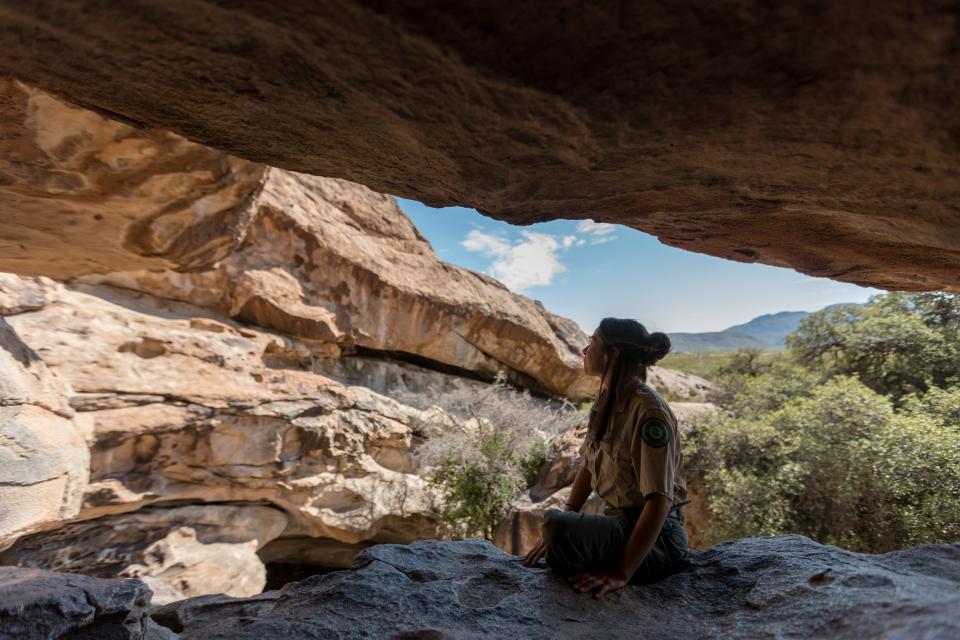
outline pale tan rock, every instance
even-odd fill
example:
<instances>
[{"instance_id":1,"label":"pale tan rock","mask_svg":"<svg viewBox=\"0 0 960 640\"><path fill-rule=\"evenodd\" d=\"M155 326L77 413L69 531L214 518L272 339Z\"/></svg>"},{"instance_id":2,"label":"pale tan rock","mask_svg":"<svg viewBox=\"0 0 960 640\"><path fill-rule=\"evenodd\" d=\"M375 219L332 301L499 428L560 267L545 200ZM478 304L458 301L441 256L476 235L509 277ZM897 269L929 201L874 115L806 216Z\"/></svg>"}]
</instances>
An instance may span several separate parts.
<instances>
[{"instance_id":1,"label":"pale tan rock","mask_svg":"<svg viewBox=\"0 0 960 640\"><path fill-rule=\"evenodd\" d=\"M148 271L104 274L85 278L219 309L239 320L325 345L326 351L314 350L313 357L333 357L362 348L398 358L413 356L436 367L468 371L489 378L504 370L512 381L552 395L582 398L591 393L597 383L583 375L581 350L587 338L574 322L550 314L541 304L511 292L489 277L441 262L393 199L355 184L270 169L249 207L257 211L241 247L211 270L187 274Z\"/></svg>"},{"instance_id":2,"label":"pale tan rock","mask_svg":"<svg viewBox=\"0 0 960 640\"><path fill-rule=\"evenodd\" d=\"M61 287L54 302L38 310L13 316L10 321L40 349L49 366L74 386L73 407L94 424L90 484L80 519L99 517L172 501L207 502L262 502L278 506L290 519L284 535L334 538L350 544L371 539L386 530L408 540L433 535L436 516L433 491L422 478L410 449L413 444L409 416L416 411L361 387L348 387L287 361L281 366L270 358L280 352L295 352L304 345L291 338L243 327L198 308L104 286Z\"/></svg>"},{"instance_id":3,"label":"pale tan rock","mask_svg":"<svg viewBox=\"0 0 960 640\"><path fill-rule=\"evenodd\" d=\"M136 577L146 582L154 593L152 603L159 604L207 593L225 593L236 597L259 594L265 586L266 571L257 551L279 535L287 525L286 515L276 508L254 505L193 505L184 507L151 507L132 513L66 524L55 531L26 536L0 555L1 562L23 567L42 568L102 577Z\"/></svg>"},{"instance_id":4,"label":"pale tan rock","mask_svg":"<svg viewBox=\"0 0 960 640\"><path fill-rule=\"evenodd\" d=\"M66 103L11 79L0 81L0 113L4 114L0 144L0 207L4 212L0 235L4 240L0 269L25 275L44 275L62 279L90 273L130 269L208 266L231 251L242 237L251 213L241 206L260 183L264 167L191 143L164 130L140 130Z\"/></svg>"},{"instance_id":5,"label":"pale tan rock","mask_svg":"<svg viewBox=\"0 0 960 640\"><path fill-rule=\"evenodd\" d=\"M36 353L26 346L5 319L0 316L0 551L23 535L54 526L78 513L88 478L90 458L82 421L77 421L68 403L69 387L42 362Z\"/></svg>"},{"instance_id":6,"label":"pale tan rock","mask_svg":"<svg viewBox=\"0 0 960 640\"><path fill-rule=\"evenodd\" d=\"M47 94L12 80L0 80L0 109L7 135L0 140L0 205L7 213L0 222L0 236L8 243L0 253L0 270L108 283L216 309L225 315L313 342L306 358L334 358L363 348L489 378L504 369L515 382L554 395L584 397L593 386L580 372L580 350L587 340L574 322L551 315L538 303L511 292L491 278L441 262L392 197L343 181L306 176L243 161L163 131L143 131L61 102ZM145 353L162 347L148 342L136 347ZM40 285L32 284L34 300L44 300ZM0 309L8 307L0 290Z\"/></svg>"},{"instance_id":7,"label":"pale tan rock","mask_svg":"<svg viewBox=\"0 0 960 640\"><path fill-rule=\"evenodd\" d=\"M665 368L658 366L652 366L647 369L647 383L667 399L672 407L681 403L706 402L714 389L714 384L705 379L690 373Z\"/></svg>"},{"instance_id":8,"label":"pale tan rock","mask_svg":"<svg viewBox=\"0 0 960 640\"><path fill-rule=\"evenodd\" d=\"M793 3L739 2L690 4L570 1L548 12L541 2L448 3L430 10L409 2L288 3L283 11L259 11L246 4L151 0L145 4L37 1L6 4L0 42L0 74L21 78L82 104L272 166L345 179L430 204L470 206L514 223L584 217L630 225L675 246L741 261L791 267L805 273L898 290L960 290L960 225L957 221L960 112L954 4L888 0L815 1L802 11Z\"/></svg>"}]
</instances>

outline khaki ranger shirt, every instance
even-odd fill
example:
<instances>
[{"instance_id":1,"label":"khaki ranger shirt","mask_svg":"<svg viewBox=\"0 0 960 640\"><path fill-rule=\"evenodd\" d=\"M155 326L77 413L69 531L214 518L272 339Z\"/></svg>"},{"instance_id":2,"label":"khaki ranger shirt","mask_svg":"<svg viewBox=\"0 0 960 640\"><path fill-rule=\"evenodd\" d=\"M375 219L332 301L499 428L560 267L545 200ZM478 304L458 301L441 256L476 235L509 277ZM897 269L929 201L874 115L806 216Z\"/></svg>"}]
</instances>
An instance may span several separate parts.
<instances>
[{"instance_id":1,"label":"khaki ranger shirt","mask_svg":"<svg viewBox=\"0 0 960 640\"><path fill-rule=\"evenodd\" d=\"M676 418L666 401L654 389L639 381L635 389L627 392L627 397L616 399L611 411L605 437L600 443L583 443L579 451L592 475L592 487L611 507L623 509L642 509L645 503L645 496L655 493L664 494L674 505L686 499L686 485L683 475L679 432Z\"/></svg>"}]
</instances>

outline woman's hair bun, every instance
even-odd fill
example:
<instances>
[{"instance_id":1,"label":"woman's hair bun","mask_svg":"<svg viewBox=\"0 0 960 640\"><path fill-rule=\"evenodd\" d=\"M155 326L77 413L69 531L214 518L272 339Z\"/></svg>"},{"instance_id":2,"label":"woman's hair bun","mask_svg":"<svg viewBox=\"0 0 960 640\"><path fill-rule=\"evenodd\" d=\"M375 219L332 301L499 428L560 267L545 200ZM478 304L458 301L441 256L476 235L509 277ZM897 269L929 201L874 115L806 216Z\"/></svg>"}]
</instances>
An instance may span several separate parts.
<instances>
[{"instance_id":1,"label":"woman's hair bun","mask_svg":"<svg viewBox=\"0 0 960 640\"><path fill-rule=\"evenodd\" d=\"M648 343L651 348L651 352L650 365L665 357L669 352L671 348L671 342L667 334L660 332L654 332L648 336Z\"/></svg>"}]
</instances>

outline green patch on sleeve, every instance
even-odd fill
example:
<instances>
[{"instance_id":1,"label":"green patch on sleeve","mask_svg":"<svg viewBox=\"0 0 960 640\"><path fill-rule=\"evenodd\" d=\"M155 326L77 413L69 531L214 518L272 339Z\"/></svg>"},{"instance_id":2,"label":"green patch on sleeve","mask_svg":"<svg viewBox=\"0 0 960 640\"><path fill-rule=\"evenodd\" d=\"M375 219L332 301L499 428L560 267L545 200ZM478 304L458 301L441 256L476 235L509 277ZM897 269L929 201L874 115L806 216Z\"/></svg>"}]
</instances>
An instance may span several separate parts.
<instances>
[{"instance_id":1,"label":"green patch on sleeve","mask_svg":"<svg viewBox=\"0 0 960 640\"><path fill-rule=\"evenodd\" d=\"M663 420L652 418L644 421L641 427L641 437L646 444L652 447L658 448L666 446L670 439L670 428Z\"/></svg>"}]
</instances>

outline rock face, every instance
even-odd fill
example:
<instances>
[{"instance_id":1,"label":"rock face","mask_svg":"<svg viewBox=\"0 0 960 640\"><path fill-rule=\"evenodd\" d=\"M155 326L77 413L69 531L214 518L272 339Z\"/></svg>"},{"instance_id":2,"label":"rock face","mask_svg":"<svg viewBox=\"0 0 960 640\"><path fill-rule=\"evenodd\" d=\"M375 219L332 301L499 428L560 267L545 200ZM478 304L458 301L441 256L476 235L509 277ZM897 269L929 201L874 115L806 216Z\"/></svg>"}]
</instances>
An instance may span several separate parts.
<instances>
[{"instance_id":1,"label":"rock face","mask_svg":"<svg viewBox=\"0 0 960 640\"><path fill-rule=\"evenodd\" d=\"M330 357L357 353L385 355L447 371L490 379L502 369L516 382L546 394L578 398L587 395L595 385L580 372L580 351L587 340L575 323L547 312L540 304L510 291L491 278L441 262L393 199L348 182L299 175L239 160L169 133L145 132L62 103L44 93L10 80L0 80L0 108L8 136L1 138L0 203L6 213L0 224L0 236L10 241L0 254L0 271L110 283L215 309L231 317L325 346L316 353Z\"/></svg>"},{"instance_id":2,"label":"rock face","mask_svg":"<svg viewBox=\"0 0 960 640\"><path fill-rule=\"evenodd\" d=\"M106 578L123 577L138 577L152 589L154 605L210 593L223 593L234 596L252 595L262 591L266 581L264 565L256 553L266 542L278 538L286 528L288 519L284 512L273 506L207 504L178 507L148 507L135 512L69 523L50 533L25 538L0 555L3 564L49 569Z\"/></svg>"},{"instance_id":3,"label":"rock face","mask_svg":"<svg viewBox=\"0 0 960 640\"><path fill-rule=\"evenodd\" d=\"M89 473L90 457L83 427L68 402L71 391L66 383L47 368L36 352L23 343L13 328L0 316L0 551L20 536L54 526L78 514ZM27 306L36 301L28 295L18 305Z\"/></svg>"},{"instance_id":4,"label":"rock face","mask_svg":"<svg viewBox=\"0 0 960 640\"><path fill-rule=\"evenodd\" d=\"M82 285L74 289L51 285L42 308L9 317L10 324L25 334L53 370L73 386L72 407L92 429L89 482L79 514L79 493L72 513L51 515L54 525L75 515L81 520L58 531L25 537L3 556L6 562L104 575L144 576L165 600L222 589L232 577L238 594L247 595L261 591L265 575L255 552L281 535L336 540L349 544L367 540L401 542L435 535L435 495L418 474L419 464L410 453L414 440L410 416L416 411L362 387L349 387L310 370L300 359L311 350L305 343L217 318L197 307L100 285ZM178 509L164 508L128 513L152 505L168 507L188 502L199 506ZM1 450L14 453L22 438ZM202 567L220 567L212 577ZM64 455L53 447L47 455Z\"/></svg>"},{"instance_id":5,"label":"rock face","mask_svg":"<svg viewBox=\"0 0 960 640\"><path fill-rule=\"evenodd\" d=\"M517 383L543 393L582 399L596 384L582 374L580 352L587 340L575 322L549 314L539 303L513 293L491 278L440 261L394 200L355 184L269 169L249 207L256 212L239 249L210 270L190 273L154 272L115 273L86 278L212 307L238 320L327 345L325 353L332 356L362 352L390 356L448 371L491 379L502 369Z\"/></svg>"},{"instance_id":6,"label":"rock face","mask_svg":"<svg viewBox=\"0 0 960 640\"><path fill-rule=\"evenodd\" d=\"M164 130L143 131L65 103L45 93L8 79L0 79L0 127L0 205L5 213L2 228L3 247L0 271L65 279L84 274L151 268L202 268L229 254L240 240L253 212L242 205L259 187L265 167L187 141Z\"/></svg>"},{"instance_id":7,"label":"rock face","mask_svg":"<svg viewBox=\"0 0 960 640\"><path fill-rule=\"evenodd\" d=\"M466 204L512 222L588 217L631 225L672 245L737 260L792 267L805 273L893 289L960 289L959 111L960 50L955 46L956 8L949 2L918 5L904 0L814 1L801 10L792 5L745 1L624 3L565 2L547 11L538 2L443 3L424 10L421 1L285 2L283 9L266 11L258 3L225 4L206 1L114 3L3 2L0 50L15 52L0 60L0 74L15 77L117 119L176 132L190 139L269 166L353 180L381 192L417 198L430 204ZM222 181L212 174L196 178L215 192ZM48 234L35 238L50 247L63 246ZM211 216L230 217L229 210L213 206ZM8 165L3 182L18 180Z\"/></svg>"},{"instance_id":8,"label":"rock face","mask_svg":"<svg viewBox=\"0 0 960 640\"><path fill-rule=\"evenodd\" d=\"M150 624L148 616L151 591L139 580L105 580L92 577L10 567L0 567L0 639L5 640L72 638L80 639L127 640L141 640Z\"/></svg>"},{"instance_id":9,"label":"rock face","mask_svg":"<svg viewBox=\"0 0 960 640\"><path fill-rule=\"evenodd\" d=\"M487 542L472 540L457 542L420 541L409 545L376 545L357 556L354 569L313 577L249 600L210 596L172 604L154 613L156 621L180 633L181 640L288 638L474 638L487 637L560 638L659 637L700 639L722 637L945 639L957 637L960 627L955 612L960 600L960 545L929 545L882 555L854 554L798 535L736 540L694 554L674 575L648 586L630 586L597 600L589 594L574 592L566 582L545 568L525 568L519 556L509 556Z\"/></svg>"}]
</instances>

